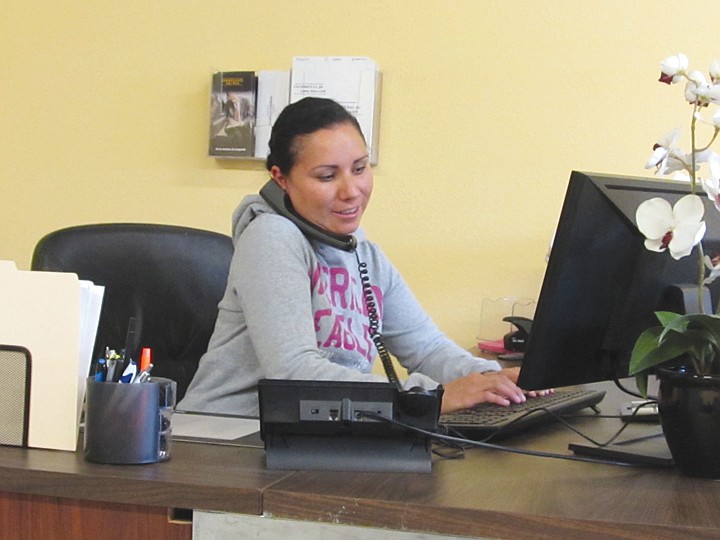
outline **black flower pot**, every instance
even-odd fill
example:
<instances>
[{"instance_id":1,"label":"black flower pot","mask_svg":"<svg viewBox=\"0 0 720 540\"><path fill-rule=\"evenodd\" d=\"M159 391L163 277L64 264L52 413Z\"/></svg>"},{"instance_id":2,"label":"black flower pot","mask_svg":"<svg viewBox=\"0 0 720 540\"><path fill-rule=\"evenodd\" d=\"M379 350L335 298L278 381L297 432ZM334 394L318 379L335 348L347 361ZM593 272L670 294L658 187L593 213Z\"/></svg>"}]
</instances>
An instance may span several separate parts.
<instances>
[{"instance_id":1,"label":"black flower pot","mask_svg":"<svg viewBox=\"0 0 720 540\"><path fill-rule=\"evenodd\" d=\"M658 369L657 376L660 381L659 398L659 413L663 431L676 467L685 475L710 479L720 479L720 377L712 376L699 376L691 374L682 368Z\"/></svg>"}]
</instances>

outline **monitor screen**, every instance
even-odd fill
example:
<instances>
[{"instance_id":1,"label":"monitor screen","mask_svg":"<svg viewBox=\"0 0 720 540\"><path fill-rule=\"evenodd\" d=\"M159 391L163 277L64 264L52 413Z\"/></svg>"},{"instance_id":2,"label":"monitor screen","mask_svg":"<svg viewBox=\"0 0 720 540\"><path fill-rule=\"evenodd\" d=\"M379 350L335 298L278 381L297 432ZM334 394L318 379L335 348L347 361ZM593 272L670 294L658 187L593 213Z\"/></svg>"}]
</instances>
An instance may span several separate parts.
<instances>
[{"instance_id":1,"label":"monitor screen","mask_svg":"<svg viewBox=\"0 0 720 540\"><path fill-rule=\"evenodd\" d=\"M690 191L690 183L656 179L634 178L573 171L564 200L521 369L519 385L526 390L567 386L626 377L631 353L636 339L645 328L659 324L653 313L658 310L682 311L683 307L671 293L673 285L684 285L697 292L698 250L677 261L668 254L649 251L644 246L644 237L635 226L635 212L640 203L652 197L663 197L672 204ZM701 191L706 206L705 219L708 228L702 243L706 254L720 253L720 214ZM720 297L720 279L710 284L713 312Z\"/></svg>"}]
</instances>

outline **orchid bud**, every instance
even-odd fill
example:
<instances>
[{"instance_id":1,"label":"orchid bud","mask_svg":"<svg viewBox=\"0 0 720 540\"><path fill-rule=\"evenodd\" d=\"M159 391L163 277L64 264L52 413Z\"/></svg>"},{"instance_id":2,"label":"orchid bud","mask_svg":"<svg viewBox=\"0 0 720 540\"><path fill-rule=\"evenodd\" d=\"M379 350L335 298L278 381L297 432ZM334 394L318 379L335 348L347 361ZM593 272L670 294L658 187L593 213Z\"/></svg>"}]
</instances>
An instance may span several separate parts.
<instances>
[{"instance_id":1,"label":"orchid bud","mask_svg":"<svg viewBox=\"0 0 720 540\"><path fill-rule=\"evenodd\" d=\"M709 73L711 80L712 84L716 84L719 82L720 74L720 60L713 60L710 65L709 69Z\"/></svg>"}]
</instances>

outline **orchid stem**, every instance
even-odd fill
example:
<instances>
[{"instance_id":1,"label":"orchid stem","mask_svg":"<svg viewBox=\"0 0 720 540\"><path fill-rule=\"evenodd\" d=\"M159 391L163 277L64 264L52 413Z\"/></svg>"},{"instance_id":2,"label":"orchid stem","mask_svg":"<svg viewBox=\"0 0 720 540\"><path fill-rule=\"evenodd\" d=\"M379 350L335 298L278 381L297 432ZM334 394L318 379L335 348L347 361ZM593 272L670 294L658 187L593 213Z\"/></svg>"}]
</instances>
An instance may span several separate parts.
<instances>
[{"instance_id":1,"label":"orchid stem","mask_svg":"<svg viewBox=\"0 0 720 540\"><path fill-rule=\"evenodd\" d=\"M699 255L698 260L698 274L697 278L698 284L697 290L698 298L698 305L700 313L705 313L704 298L703 289L704 291L704 279L705 275L704 260L704 252L703 248L702 243L698 243L698 251Z\"/></svg>"},{"instance_id":2,"label":"orchid stem","mask_svg":"<svg viewBox=\"0 0 720 540\"><path fill-rule=\"evenodd\" d=\"M693 106L693 112L691 120L691 190L693 194L697 194L696 177L696 124L697 120L696 116L698 109L698 105Z\"/></svg>"},{"instance_id":3,"label":"orchid stem","mask_svg":"<svg viewBox=\"0 0 720 540\"><path fill-rule=\"evenodd\" d=\"M691 190L692 194L697 194L696 164L696 130L697 114L699 107L696 103L693 108L693 112L691 120ZM704 298L703 289L705 272L704 271L704 252L701 241L698 245L698 270L697 279L698 285L697 289L698 299L698 307L700 313L705 313Z\"/></svg>"}]
</instances>

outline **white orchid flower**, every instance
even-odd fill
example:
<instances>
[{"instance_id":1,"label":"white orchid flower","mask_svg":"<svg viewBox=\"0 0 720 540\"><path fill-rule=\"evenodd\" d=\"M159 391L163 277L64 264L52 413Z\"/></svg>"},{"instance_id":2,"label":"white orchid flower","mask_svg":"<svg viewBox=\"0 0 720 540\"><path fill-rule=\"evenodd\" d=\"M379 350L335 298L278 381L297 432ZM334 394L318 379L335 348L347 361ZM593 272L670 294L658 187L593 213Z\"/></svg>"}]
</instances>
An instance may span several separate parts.
<instances>
[{"instance_id":1,"label":"white orchid flower","mask_svg":"<svg viewBox=\"0 0 720 540\"><path fill-rule=\"evenodd\" d=\"M685 90L685 97L689 104L696 104L701 106L705 106L710 103L716 104L720 103L720 85L708 83L703 73L696 71L692 71L687 75L688 81Z\"/></svg>"},{"instance_id":2,"label":"white orchid flower","mask_svg":"<svg viewBox=\"0 0 720 540\"><path fill-rule=\"evenodd\" d=\"M709 199L713 202L716 208L720 211L720 183L717 178L711 178L702 178L702 186Z\"/></svg>"},{"instance_id":3,"label":"white orchid flower","mask_svg":"<svg viewBox=\"0 0 720 540\"><path fill-rule=\"evenodd\" d=\"M709 73L711 80L713 84L720 82L720 61L714 59L710 64L709 69Z\"/></svg>"},{"instance_id":4,"label":"white orchid flower","mask_svg":"<svg viewBox=\"0 0 720 540\"><path fill-rule=\"evenodd\" d=\"M700 242L705 233L706 225L702 220L704 212L704 205L700 197L690 193L678 200L672 208L666 199L658 197L647 200L640 204L636 212L636 222L639 230L646 237L645 246L648 250L659 252L669 250L672 257L677 260L690 254L694 246Z\"/></svg>"},{"instance_id":5,"label":"white orchid flower","mask_svg":"<svg viewBox=\"0 0 720 540\"><path fill-rule=\"evenodd\" d=\"M701 164L704 163L709 162L712 157L717 154L709 148L707 148L700 151L696 151L694 155L695 169L696 171L700 169ZM677 159L682 159L686 164L686 169L689 173L691 171L692 163L692 159L691 154L686 154L681 152L681 157Z\"/></svg>"},{"instance_id":6,"label":"white orchid flower","mask_svg":"<svg viewBox=\"0 0 720 540\"><path fill-rule=\"evenodd\" d=\"M677 55L668 57L661 61L661 72L660 81L669 84L679 83L683 78L689 65L688 57L682 53Z\"/></svg>"},{"instance_id":7,"label":"white orchid flower","mask_svg":"<svg viewBox=\"0 0 720 540\"><path fill-rule=\"evenodd\" d=\"M653 147L653 153L645 166L645 168L659 167L661 163L667 156L671 149L675 148L680 135L680 130L676 128L661 137Z\"/></svg>"},{"instance_id":8,"label":"white orchid flower","mask_svg":"<svg viewBox=\"0 0 720 540\"><path fill-rule=\"evenodd\" d=\"M677 147L677 142L680 135L680 129L674 129L661 137L653 147L653 154L646 163L645 168L656 168L656 173L662 175L670 174L677 171L688 170L688 155Z\"/></svg>"},{"instance_id":9,"label":"white orchid flower","mask_svg":"<svg viewBox=\"0 0 720 540\"><path fill-rule=\"evenodd\" d=\"M709 165L710 172L713 178L720 180L720 156L716 153L711 151L708 157L707 161Z\"/></svg>"},{"instance_id":10,"label":"white orchid flower","mask_svg":"<svg viewBox=\"0 0 720 540\"><path fill-rule=\"evenodd\" d=\"M697 120L701 122L712 126L716 129L720 129L720 109L718 109L713 115L711 120L709 121L703 118L699 112L696 112L694 116Z\"/></svg>"},{"instance_id":11,"label":"white orchid flower","mask_svg":"<svg viewBox=\"0 0 720 540\"><path fill-rule=\"evenodd\" d=\"M710 178L702 178L702 186L709 199L713 202L716 208L720 211L720 155L713 152L708 158L708 162L710 171Z\"/></svg>"},{"instance_id":12,"label":"white orchid flower","mask_svg":"<svg viewBox=\"0 0 720 540\"><path fill-rule=\"evenodd\" d=\"M661 175L666 175L680 171L687 171L691 167L690 162L691 164L690 158L685 152L676 148L670 152L657 172Z\"/></svg>"},{"instance_id":13,"label":"white orchid flower","mask_svg":"<svg viewBox=\"0 0 720 540\"><path fill-rule=\"evenodd\" d=\"M703 260L706 268L710 269L710 274L704 279L703 284L707 285L711 283L720 276L720 259L716 258L711 260L711 256L705 255ZM717 262L717 264L713 263Z\"/></svg>"},{"instance_id":14,"label":"white orchid flower","mask_svg":"<svg viewBox=\"0 0 720 540\"><path fill-rule=\"evenodd\" d=\"M685 89L685 98L690 104L701 103L704 95L707 91L708 84L703 73L699 71L693 71L686 75L688 79Z\"/></svg>"},{"instance_id":15,"label":"white orchid flower","mask_svg":"<svg viewBox=\"0 0 720 540\"><path fill-rule=\"evenodd\" d=\"M720 84L713 84L708 88L706 96L707 101L716 104L720 104Z\"/></svg>"}]
</instances>

